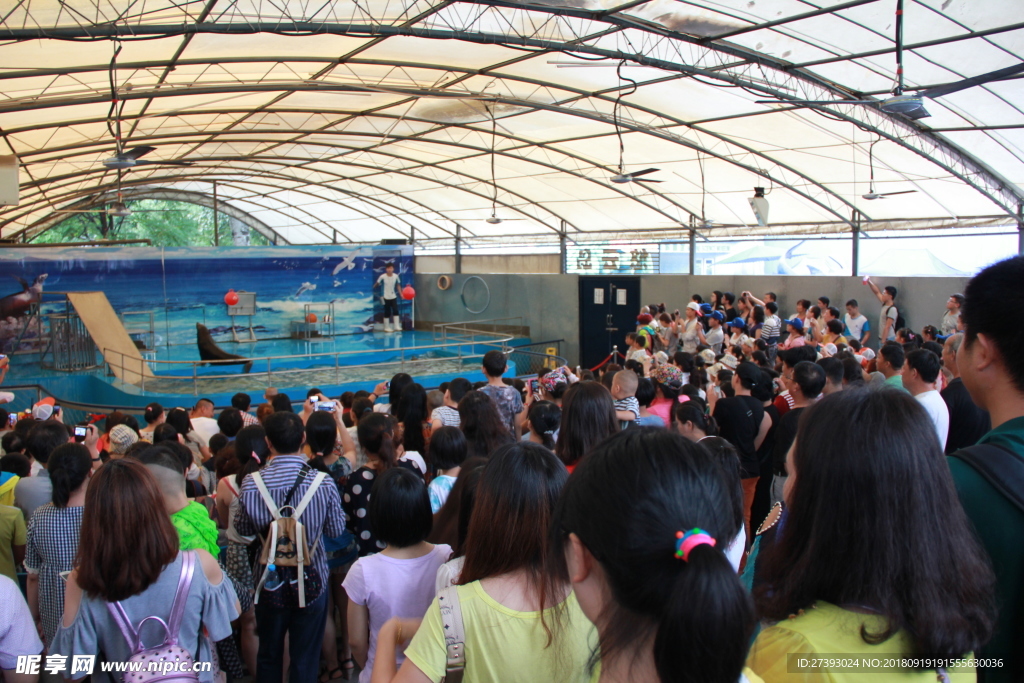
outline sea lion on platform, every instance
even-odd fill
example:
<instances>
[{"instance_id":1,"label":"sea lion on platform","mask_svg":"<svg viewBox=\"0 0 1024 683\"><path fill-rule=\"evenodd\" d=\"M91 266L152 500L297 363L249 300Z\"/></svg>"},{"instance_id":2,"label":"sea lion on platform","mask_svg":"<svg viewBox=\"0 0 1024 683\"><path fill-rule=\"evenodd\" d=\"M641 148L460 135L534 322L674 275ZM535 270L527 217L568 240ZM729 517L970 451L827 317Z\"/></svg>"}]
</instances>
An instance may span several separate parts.
<instances>
[{"instance_id":1,"label":"sea lion on platform","mask_svg":"<svg viewBox=\"0 0 1024 683\"><path fill-rule=\"evenodd\" d=\"M22 285L23 291L3 297L0 301L0 319L23 317L33 305L41 301L45 281L49 275L44 273L36 277L32 285L22 278L13 275Z\"/></svg>"},{"instance_id":2,"label":"sea lion on platform","mask_svg":"<svg viewBox=\"0 0 1024 683\"><path fill-rule=\"evenodd\" d=\"M253 361L244 357L226 352L217 345L209 331L203 324L197 323L197 343L201 359L207 363L219 365L244 365L242 373L249 373L253 365Z\"/></svg>"}]
</instances>

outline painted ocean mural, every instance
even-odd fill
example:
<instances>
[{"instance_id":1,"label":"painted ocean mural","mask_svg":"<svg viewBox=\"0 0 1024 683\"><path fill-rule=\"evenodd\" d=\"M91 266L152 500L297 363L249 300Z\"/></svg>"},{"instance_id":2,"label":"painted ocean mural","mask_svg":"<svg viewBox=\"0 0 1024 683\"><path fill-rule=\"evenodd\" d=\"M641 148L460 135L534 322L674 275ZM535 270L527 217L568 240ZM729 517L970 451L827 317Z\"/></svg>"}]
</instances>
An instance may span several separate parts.
<instances>
[{"instance_id":1,"label":"painted ocean mural","mask_svg":"<svg viewBox=\"0 0 1024 683\"><path fill-rule=\"evenodd\" d=\"M290 247L149 248L143 247L106 248L80 247L35 249L25 248L0 250L0 298L25 292L22 280L30 285L45 273L42 312L61 313L65 306L58 292L103 291L117 313L154 311L157 344L195 344L197 321L206 325L218 340L230 339L231 323L224 300L227 290L256 292L257 310L251 321L258 338L289 337L293 321L303 320L307 304L334 303L334 331L339 334L362 333L382 311L379 294L375 297L372 288L386 261L393 261L404 285L413 283L414 261L411 247L378 247L298 246ZM16 314L0 320L0 346L9 351L25 326L25 318ZM37 332L32 328L25 332L22 347L32 344ZM401 301L402 318L409 324L410 303ZM240 316L236 320L240 337L248 319ZM312 309L320 319L327 310L322 306ZM133 318L128 326L137 326L139 318Z\"/></svg>"}]
</instances>

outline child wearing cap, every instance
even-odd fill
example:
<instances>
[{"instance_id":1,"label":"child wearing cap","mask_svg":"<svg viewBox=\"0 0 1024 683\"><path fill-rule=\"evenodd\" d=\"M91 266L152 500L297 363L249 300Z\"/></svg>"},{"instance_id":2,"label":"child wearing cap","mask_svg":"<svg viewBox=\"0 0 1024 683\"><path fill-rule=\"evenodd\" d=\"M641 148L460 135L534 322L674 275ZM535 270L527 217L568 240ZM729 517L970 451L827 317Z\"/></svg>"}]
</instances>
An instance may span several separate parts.
<instances>
[{"instance_id":1,"label":"child wearing cap","mask_svg":"<svg viewBox=\"0 0 1024 683\"><path fill-rule=\"evenodd\" d=\"M116 459L122 458L130 447L140 440L135 431L125 424L118 424L110 431L109 438L109 454L111 458Z\"/></svg>"},{"instance_id":2,"label":"child wearing cap","mask_svg":"<svg viewBox=\"0 0 1024 683\"><path fill-rule=\"evenodd\" d=\"M719 310L714 310L708 314L709 329L705 335L705 343L710 346L715 356L721 353L723 343L725 339L725 333L722 326L725 319L724 313Z\"/></svg>"},{"instance_id":3,"label":"child wearing cap","mask_svg":"<svg viewBox=\"0 0 1024 683\"><path fill-rule=\"evenodd\" d=\"M687 304L680 334L680 347L682 351L692 354L696 353L698 344L706 343L703 327L700 321L700 304L692 301Z\"/></svg>"}]
</instances>

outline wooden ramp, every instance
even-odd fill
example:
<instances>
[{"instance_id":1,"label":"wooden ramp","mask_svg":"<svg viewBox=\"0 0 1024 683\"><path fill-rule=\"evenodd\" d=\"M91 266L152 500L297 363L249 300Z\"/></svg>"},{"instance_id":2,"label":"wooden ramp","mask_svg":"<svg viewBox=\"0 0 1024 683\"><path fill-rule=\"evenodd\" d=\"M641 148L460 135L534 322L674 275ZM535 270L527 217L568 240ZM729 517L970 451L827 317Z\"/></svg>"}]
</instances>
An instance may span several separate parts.
<instances>
[{"instance_id":1,"label":"wooden ramp","mask_svg":"<svg viewBox=\"0 0 1024 683\"><path fill-rule=\"evenodd\" d=\"M131 384L139 384L143 378L153 378L152 371L142 356L103 292L68 292L67 297L98 347L104 355L104 359L118 379Z\"/></svg>"}]
</instances>

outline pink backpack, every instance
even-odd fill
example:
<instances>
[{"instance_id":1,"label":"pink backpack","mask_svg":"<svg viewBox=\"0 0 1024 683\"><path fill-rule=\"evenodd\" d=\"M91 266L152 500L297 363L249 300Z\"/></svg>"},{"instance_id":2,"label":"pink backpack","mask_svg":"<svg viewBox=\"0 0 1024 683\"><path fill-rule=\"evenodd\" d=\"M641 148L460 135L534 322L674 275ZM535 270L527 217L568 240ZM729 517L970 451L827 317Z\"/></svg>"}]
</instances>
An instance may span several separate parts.
<instances>
[{"instance_id":1,"label":"pink backpack","mask_svg":"<svg viewBox=\"0 0 1024 683\"><path fill-rule=\"evenodd\" d=\"M197 554L194 550L182 553L181 571L168 622L156 616L149 616L139 622L138 629L134 627L120 602L108 603L108 609L129 645L132 653L128 660L128 667L139 670L123 672L122 683L196 683L200 680L193 668L194 661L190 652L178 644L180 626L197 560ZM165 632L165 640L155 647L145 647L140 635L143 625L151 619L162 625Z\"/></svg>"}]
</instances>

